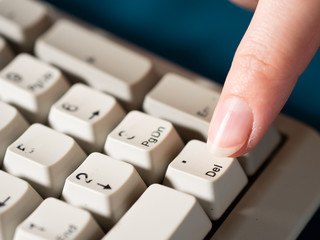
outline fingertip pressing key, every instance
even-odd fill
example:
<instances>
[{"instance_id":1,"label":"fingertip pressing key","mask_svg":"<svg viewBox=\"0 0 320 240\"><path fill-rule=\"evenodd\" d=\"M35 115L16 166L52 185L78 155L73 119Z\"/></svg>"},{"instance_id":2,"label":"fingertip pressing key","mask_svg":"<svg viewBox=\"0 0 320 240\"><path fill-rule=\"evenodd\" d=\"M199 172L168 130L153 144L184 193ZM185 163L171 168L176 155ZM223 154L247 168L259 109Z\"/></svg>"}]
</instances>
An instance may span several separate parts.
<instances>
[{"instance_id":1,"label":"fingertip pressing key","mask_svg":"<svg viewBox=\"0 0 320 240\"><path fill-rule=\"evenodd\" d=\"M221 107L215 113L210 124L208 136L208 144L209 150L217 156L221 157L224 156L231 156L244 146L248 139L252 131L253 123L253 114L251 109L249 105L242 99L238 97L231 97L224 101Z\"/></svg>"}]
</instances>

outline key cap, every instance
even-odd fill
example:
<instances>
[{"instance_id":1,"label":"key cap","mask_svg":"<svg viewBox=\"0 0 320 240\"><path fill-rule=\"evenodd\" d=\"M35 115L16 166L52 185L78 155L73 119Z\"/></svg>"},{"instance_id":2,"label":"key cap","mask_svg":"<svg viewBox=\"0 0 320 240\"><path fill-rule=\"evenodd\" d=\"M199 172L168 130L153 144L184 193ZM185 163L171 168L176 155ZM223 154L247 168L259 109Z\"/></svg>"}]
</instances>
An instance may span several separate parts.
<instances>
[{"instance_id":1,"label":"key cap","mask_svg":"<svg viewBox=\"0 0 320 240\"><path fill-rule=\"evenodd\" d=\"M6 67L0 72L0 95L2 100L14 105L17 106L24 116L31 122L39 122L44 123L47 119L50 107L68 88L69 84L59 70L27 54L20 54Z\"/></svg>"},{"instance_id":2,"label":"key cap","mask_svg":"<svg viewBox=\"0 0 320 240\"><path fill-rule=\"evenodd\" d=\"M13 107L5 103L0 101L0 111L1 115L0 120L0 168L2 165L3 160L7 147L13 142L27 129L29 125L27 122L19 112Z\"/></svg>"},{"instance_id":3,"label":"key cap","mask_svg":"<svg viewBox=\"0 0 320 240\"><path fill-rule=\"evenodd\" d=\"M15 177L1 170L0 171L0 231L0 240L11 240L13 237L15 229L37 206L41 203L42 199L38 193L25 181L21 179Z\"/></svg>"},{"instance_id":4,"label":"key cap","mask_svg":"<svg viewBox=\"0 0 320 240\"><path fill-rule=\"evenodd\" d=\"M211 228L211 222L202 209L196 199L192 196L158 184L153 184L148 188L138 200L119 221L107 234L102 240L123 239L135 239L146 240L151 239L155 240L172 239L184 239L186 240L203 239Z\"/></svg>"},{"instance_id":5,"label":"key cap","mask_svg":"<svg viewBox=\"0 0 320 240\"><path fill-rule=\"evenodd\" d=\"M31 50L35 39L37 37L50 25L50 22L46 8L40 4L34 1L26 0L0 0L0 33L17 45L20 51L27 51Z\"/></svg>"},{"instance_id":6,"label":"key cap","mask_svg":"<svg viewBox=\"0 0 320 240\"><path fill-rule=\"evenodd\" d=\"M219 158L210 153L205 143L198 140L191 140L175 159L170 163L165 176L164 185L172 187L176 189L190 194L196 197L205 211L212 220L216 220L221 217L221 216L247 183L247 178L238 161L234 158Z\"/></svg>"},{"instance_id":7,"label":"key cap","mask_svg":"<svg viewBox=\"0 0 320 240\"><path fill-rule=\"evenodd\" d=\"M281 136L277 129L272 124L264 136L255 148L248 153L242 156L238 157L239 162L247 175L251 176L256 173L256 172L261 166L268 158L273 151L278 147L281 142Z\"/></svg>"},{"instance_id":8,"label":"key cap","mask_svg":"<svg viewBox=\"0 0 320 240\"><path fill-rule=\"evenodd\" d=\"M4 39L0 36L0 70L8 63L12 60L14 56L13 53L8 45Z\"/></svg>"},{"instance_id":9,"label":"key cap","mask_svg":"<svg viewBox=\"0 0 320 240\"><path fill-rule=\"evenodd\" d=\"M160 81L146 96L143 105L144 111L154 116L168 120L174 124L182 138L187 142L188 140L195 139L203 140L207 139L207 134L211 117L218 100L220 94L210 89L208 89L187 79L175 74L169 73L164 76Z\"/></svg>"},{"instance_id":10,"label":"key cap","mask_svg":"<svg viewBox=\"0 0 320 240\"><path fill-rule=\"evenodd\" d=\"M128 114L118 126L108 135L105 146L105 152L111 157L128 162L135 166L135 167L147 185L162 181L167 167L170 162L177 155L184 145L182 141L171 123L167 121L153 117L138 111L133 111Z\"/></svg>"},{"instance_id":11,"label":"key cap","mask_svg":"<svg viewBox=\"0 0 320 240\"><path fill-rule=\"evenodd\" d=\"M92 87L106 92L116 97L129 109L131 109L139 107L145 94L155 84L155 80L152 76L152 64L150 60L124 47L97 33L65 20L60 20L45 34L37 40L35 48L36 55L43 59L80 78ZM68 42L63 40L68 38Z\"/></svg>"},{"instance_id":12,"label":"key cap","mask_svg":"<svg viewBox=\"0 0 320 240\"><path fill-rule=\"evenodd\" d=\"M102 151L107 136L125 116L125 112L115 98L96 90L82 84L76 84L71 87L67 93L54 104L51 108L49 116L49 123L54 129L72 136L81 146L87 153L98 151Z\"/></svg>"},{"instance_id":13,"label":"key cap","mask_svg":"<svg viewBox=\"0 0 320 240\"><path fill-rule=\"evenodd\" d=\"M44 200L38 208L24 221L18 226L14 236L14 240L36 239L43 240L85 240L89 239L92 240L101 239L103 232L90 214L86 211L72 206L60 200L52 198L49 198Z\"/></svg>"},{"instance_id":14,"label":"key cap","mask_svg":"<svg viewBox=\"0 0 320 240\"><path fill-rule=\"evenodd\" d=\"M4 159L3 166L4 170L11 174L24 179L28 181L43 198L51 196L58 197L61 193L65 179L83 162L87 155L83 151L72 138L40 124L33 124L13 143L8 148Z\"/></svg>"},{"instance_id":15,"label":"key cap","mask_svg":"<svg viewBox=\"0 0 320 240\"><path fill-rule=\"evenodd\" d=\"M131 206L146 189L146 185L132 165L118 160L115 160L105 155L98 153L92 153L67 179L62 194L62 199L75 206L83 208L91 212L102 228L106 231L110 229Z\"/></svg>"},{"instance_id":16,"label":"key cap","mask_svg":"<svg viewBox=\"0 0 320 240\"><path fill-rule=\"evenodd\" d=\"M305 239L298 236L300 234L319 207L320 203L320 176L319 172L320 166L319 156L320 142L320 137L319 132L295 120L281 114L275 121L276 126L286 137L283 144L260 174L259 176L242 197L215 233L212 239L221 239L225 240L242 239Z\"/></svg>"}]
</instances>

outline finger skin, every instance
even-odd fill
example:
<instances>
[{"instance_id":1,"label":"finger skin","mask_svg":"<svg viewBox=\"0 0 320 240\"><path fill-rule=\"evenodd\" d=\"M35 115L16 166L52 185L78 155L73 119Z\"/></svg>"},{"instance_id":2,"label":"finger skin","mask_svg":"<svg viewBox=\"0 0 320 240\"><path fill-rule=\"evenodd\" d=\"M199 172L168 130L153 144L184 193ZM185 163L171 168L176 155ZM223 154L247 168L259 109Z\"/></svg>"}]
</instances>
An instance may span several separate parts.
<instances>
[{"instance_id":1,"label":"finger skin","mask_svg":"<svg viewBox=\"0 0 320 240\"><path fill-rule=\"evenodd\" d=\"M258 0L230 0L230 2L232 2L237 5L250 10L254 10L256 7L258 3Z\"/></svg>"},{"instance_id":2,"label":"finger skin","mask_svg":"<svg viewBox=\"0 0 320 240\"><path fill-rule=\"evenodd\" d=\"M235 129L235 134L246 138L240 149L232 153L229 152L225 153L234 156L239 156L251 150L260 140L270 125L274 120L284 105L293 89L298 78L303 72L309 63L319 47L320 39L320 0L314 0L302 1L298 0L260 0L258 4L252 20L235 54L234 59L226 80L220 99L213 116L208 133L208 142L210 146L220 143L216 143L215 135L220 127L221 121L215 121L215 119L222 119L220 112L227 112L221 110L224 102L231 98L236 98L246 103L252 111L252 122L250 130L243 129L249 133L245 133L238 134L241 128ZM230 144L225 138L223 142L224 146L230 145L234 145L241 140L231 137ZM219 132L231 131L233 129L221 131Z\"/></svg>"}]
</instances>

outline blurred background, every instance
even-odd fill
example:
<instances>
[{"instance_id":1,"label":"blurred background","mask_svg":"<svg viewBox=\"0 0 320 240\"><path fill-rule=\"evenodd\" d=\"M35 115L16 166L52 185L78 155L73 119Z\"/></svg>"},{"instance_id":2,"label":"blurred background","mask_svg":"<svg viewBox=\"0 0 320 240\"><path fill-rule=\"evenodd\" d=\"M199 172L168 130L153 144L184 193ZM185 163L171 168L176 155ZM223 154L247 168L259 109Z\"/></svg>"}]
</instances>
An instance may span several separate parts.
<instances>
[{"instance_id":1,"label":"blurred background","mask_svg":"<svg viewBox=\"0 0 320 240\"><path fill-rule=\"evenodd\" d=\"M49 2L68 12L135 44L208 78L223 84L233 58L234 53L252 17L252 13L236 6L226 0L201 0L197 1L183 0L119 0L115 1L109 0L46 0ZM316 55L306 70L300 78L291 96L282 112L302 121L320 131L320 98L319 94L320 88L320 50Z\"/></svg>"}]
</instances>

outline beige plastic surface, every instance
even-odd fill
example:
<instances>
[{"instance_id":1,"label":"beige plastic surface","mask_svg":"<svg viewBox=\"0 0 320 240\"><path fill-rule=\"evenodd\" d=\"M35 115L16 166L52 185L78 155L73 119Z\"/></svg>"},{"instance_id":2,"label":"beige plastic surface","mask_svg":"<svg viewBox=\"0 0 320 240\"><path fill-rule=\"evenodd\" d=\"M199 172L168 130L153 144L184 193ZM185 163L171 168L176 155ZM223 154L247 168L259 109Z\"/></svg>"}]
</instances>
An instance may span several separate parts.
<instances>
[{"instance_id":1,"label":"beige plastic surface","mask_svg":"<svg viewBox=\"0 0 320 240\"><path fill-rule=\"evenodd\" d=\"M0 240L12 240L16 227L41 203L42 199L38 193L25 181L0 170L0 230Z\"/></svg>"},{"instance_id":2,"label":"beige plastic surface","mask_svg":"<svg viewBox=\"0 0 320 240\"><path fill-rule=\"evenodd\" d=\"M281 135L277 128L276 128L273 123L269 128L268 130L255 148L248 153L242 156L238 157L239 162L248 176L250 176L254 175L261 166L268 158L273 151L278 147L281 142Z\"/></svg>"},{"instance_id":3,"label":"beige plastic surface","mask_svg":"<svg viewBox=\"0 0 320 240\"><path fill-rule=\"evenodd\" d=\"M19 225L15 233L14 240L24 240L29 239L46 240L53 239L58 240L62 239L75 240L99 240L103 236L103 232L91 215L86 211L75 207L55 198L46 198L40 205L28 218Z\"/></svg>"},{"instance_id":4,"label":"beige plastic surface","mask_svg":"<svg viewBox=\"0 0 320 240\"><path fill-rule=\"evenodd\" d=\"M65 179L83 162L86 157L86 155L76 142L70 137L38 123L32 125L14 142L9 146L4 159L3 166L4 170L11 174L24 179L28 181L42 197L60 197Z\"/></svg>"},{"instance_id":5,"label":"beige plastic surface","mask_svg":"<svg viewBox=\"0 0 320 240\"><path fill-rule=\"evenodd\" d=\"M145 184L133 166L127 163L113 159L110 157L100 153L91 153L88 157L66 180L63 190L62 195L63 200L73 205L87 210L91 212L104 231L108 231L119 219L125 213L147 188Z\"/></svg>"},{"instance_id":6,"label":"beige plastic surface","mask_svg":"<svg viewBox=\"0 0 320 240\"><path fill-rule=\"evenodd\" d=\"M48 119L50 126L59 131L69 135L74 138L87 153L94 152L101 152L103 148L107 136L125 116L125 112L115 98L83 84L74 84L51 108Z\"/></svg>"},{"instance_id":7,"label":"beige plastic surface","mask_svg":"<svg viewBox=\"0 0 320 240\"><path fill-rule=\"evenodd\" d=\"M0 36L0 70L8 63L13 59L13 53L6 41Z\"/></svg>"},{"instance_id":8,"label":"beige plastic surface","mask_svg":"<svg viewBox=\"0 0 320 240\"><path fill-rule=\"evenodd\" d=\"M42 59L51 63L70 73L95 88L109 93L120 99L129 109L139 107L146 92L155 84L155 80L152 76L152 62L143 56L119 45L106 37L77 24L66 20L60 20L41 37L37 41L35 48L36 55Z\"/></svg>"},{"instance_id":9,"label":"beige plastic surface","mask_svg":"<svg viewBox=\"0 0 320 240\"><path fill-rule=\"evenodd\" d=\"M320 176L319 172L320 166L319 156L320 144L320 136L316 131L290 118L283 116L279 116L275 123L281 133L286 136L286 141L263 172L227 218L222 225L214 235L212 239L221 239L225 240L234 239L295 239L299 234L320 205Z\"/></svg>"},{"instance_id":10,"label":"beige plastic surface","mask_svg":"<svg viewBox=\"0 0 320 240\"><path fill-rule=\"evenodd\" d=\"M167 170L165 177L164 184L178 190L192 195L196 197L210 219L215 220L219 219L224 212L244 187L247 182L247 178L242 168L236 158L218 157L214 156L209 150L206 143L196 140L191 140L170 164Z\"/></svg>"},{"instance_id":11,"label":"beige plastic surface","mask_svg":"<svg viewBox=\"0 0 320 240\"><path fill-rule=\"evenodd\" d=\"M50 22L48 15L47 9L40 4L34 1L30 0L0 0L0 33L14 43L20 51L31 51L35 38L37 37L49 26Z\"/></svg>"},{"instance_id":12,"label":"beige plastic surface","mask_svg":"<svg viewBox=\"0 0 320 240\"><path fill-rule=\"evenodd\" d=\"M319 155L320 155L319 133L289 118L282 115L276 120L276 125L287 137L284 148L279 151L272 162L262 174L262 179L257 181L244 199L236 209L218 231L214 239L241 239L241 236L256 239L281 239L290 238L294 239L296 237L319 206L319 195L320 189L318 169L320 169ZM149 59L150 59L158 75L163 75L169 72L177 73L190 79L200 85L216 91L221 91L221 86L198 75L169 62L153 54L131 44L110 34L106 33L109 39L138 52ZM58 13L54 10L53 12L59 16L67 16L64 14Z\"/></svg>"},{"instance_id":13,"label":"beige plastic surface","mask_svg":"<svg viewBox=\"0 0 320 240\"><path fill-rule=\"evenodd\" d=\"M210 121L219 97L219 92L213 90L202 86L188 79L173 73L168 73L163 77L151 91L147 94L143 103L143 110L151 115L168 120L173 123L184 140L187 141L193 139L206 140Z\"/></svg>"},{"instance_id":14,"label":"beige plastic surface","mask_svg":"<svg viewBox=\"0 0 320 240\"><path fill-rule=\"evenodd\" d=\"M0 101L0 111L1 115L0 122L0 143L1 141L0 150L0 168L2 165L3 160L7 147L13 142L28 128L29 124L17 110L17 109L12 106Z\"/></svg>"},{"instance_id":15,"label":"beige plastic surface","mask_svg":"<svg viewBox=\"0 0 320 240\"><path fill-rule=\"evenodd\" d=\"M119 221L114 227L102 240L136 239L143 240L162 240L166 239L177 240L190 240L203 239L211 227L211 222L202 209L196 199L192 196L158 184L154 184L149 187L139 199Z\"/></svg>"},{"instance_id":16,"label":"beige plastic surface","mask_svg":"<svg viewBox=\"0 0 320 240\"><path fill-rule=\"evenodd\" d=\"M27 119L31 122L35 122L46 123L50 108L53 103L60 98L63 93L68 90L69 84L60 70L52 66L41 61L35 57L25 53L21 53L14 58L0 73L0 95L2 100L16 106Z\"/></svg>"},{"instance_id":17,"label":"beige plastic surface","mask_svg":"<svg viewBox=\"0 0 320 240\"><path fill-rule=\"evenodd\" d=\"M128 162L133 165L134 165L137 170L147 185L154 183L161 183L168 165L181 150L184 145L180 137L171 123L162 119L160 119L138 111L130 111L119 125L108 135L105 146L105 152L110 156L116 159Z\"/></svg>"}]
</instances>

